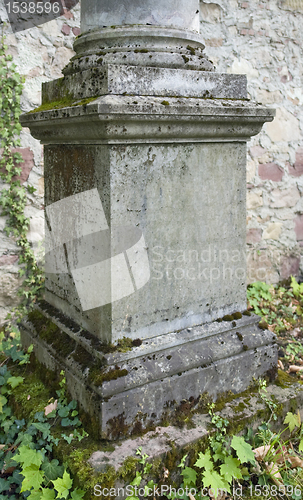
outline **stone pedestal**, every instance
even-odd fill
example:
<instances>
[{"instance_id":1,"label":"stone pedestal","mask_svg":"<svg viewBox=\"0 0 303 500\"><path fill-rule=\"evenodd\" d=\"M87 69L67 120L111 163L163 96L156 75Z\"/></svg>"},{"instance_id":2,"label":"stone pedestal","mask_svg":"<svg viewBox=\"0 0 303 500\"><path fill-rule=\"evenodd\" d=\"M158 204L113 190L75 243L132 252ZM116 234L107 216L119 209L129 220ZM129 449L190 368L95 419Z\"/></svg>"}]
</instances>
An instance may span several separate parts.
<instances>
[{"instance_id":1,"label":"stone pedestal","mask_svg":"<svg viewBox=\"0 0 303 500\"><path fill-rule=\"evenodd\" d=\"M246 182L246 141L260 130L264 122L273 120L273 112L247 100L246 76L216 74L204 53L204 46L198 33L198 0L191 0L185 8L182 1L162 4L155 1L146 2L143 7L135 2L112 2L100 12L97 1L82 5L82 23L87 31L75 41L76 55L64 71L65 78L43 84L43 106L22 117L22 124L30 127L32 134L45 144L46 266L46 300L51 309L44 305L39 314L65 324L64 334L73 339L73 349L63 357L39 336L39 329L33 319L26 324L23 335L26 344L35 338L37 357L44 363L51 363L53 369L65 368L72 393L90 413L97 416L103 436L114 437L113 422L122 418L128 430L136 420L159 421L166 403L194 397L206 391L214 396L225 390L243 390L254 376L260 376L276 365L276 349L267 347L273 343L272 334L257 329L256 319L240 320L240 325L213 323L216 319L246 310L246 215L245 204ZM125 336L133 349L128 353L106 356L103 345L117 344ZM77 326L70 329L63 317L72 319ZM79 356L80 346L89 356ZM246 334L248 341L239 342Z\"/></svg>"}]
</instances>

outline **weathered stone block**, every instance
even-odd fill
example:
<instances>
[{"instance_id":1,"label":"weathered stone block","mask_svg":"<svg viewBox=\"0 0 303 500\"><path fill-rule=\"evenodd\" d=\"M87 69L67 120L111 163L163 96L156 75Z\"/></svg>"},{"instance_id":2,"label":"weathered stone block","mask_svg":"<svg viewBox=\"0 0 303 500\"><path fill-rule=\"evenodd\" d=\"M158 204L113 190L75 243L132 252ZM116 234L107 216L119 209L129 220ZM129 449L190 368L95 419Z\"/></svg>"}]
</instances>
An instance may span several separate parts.
<instances>
[{"instance_id":1,"label":"weathered stone block","mask_svg":"<svg viewBox=\"0 0 303 500\"><path fill-rule=\"evenodd\" d=\"M108 95L84 104L27 115L23 120L31 127L32 133L49 144L45 148L45 193L46 213L51 205L80 193L97 190L108 228L126 227L131 226L142 231L149 260L150 277L146 283L120 300L101 300L98 308L95 298L104 296L104 284L97 267L88 268L90 261L69 268L72 249L66 248L68 264L62 273L47 272L45 299L105 342L115 342L124 335L133 338L148 338L213 320L223 315L246 307L245 276L246 265L244 252L238 251L245 246L245 184L246 138L259 130L262 123L272 117L270 112L258 106L253 107L245 100L231 101L190 98L167 98L144 96L135 97ZM94 282L88 285L94 297L93 306L84 308L74 280L81 282L82 290L86 296L85 277L75 271L84 266L88 276L94 275ZM61 235L70 230L61 226ZM62 243L62 260L65 260Z\"/></svg>"},{"instance_id":2,"label":"weathered stone block","mask_svg":"<svg viewBox=\"0 0 303 500\"><path fill-rule=\"evenodd\" d=\"M267 372L273 377L276 370L277 347L275 343L275 335L258 327L259 317L235 315L228 321L215 322L144 340L141 344L126 352L109 352L91 335L65 319L60 312L46 304L41 304L42 309L31 313L22 326L22 342L26 346L34 341L36 356L46 367L58 373L63 368L72 397L78 400L84 410L99 422L101 437L115 440L138 429L142 430L160 422L163 417L167 418L186 399L191 401L198 398L200 394L207 393L215 399L219 394L230 390L237 393L245 389L251 381Z\"/></svg>"},{"instance_id":3,"label":"weathered stone block","mask_svg":"<svg viewBox=\"0 0 303 500\"><path fill-rule=\"evenodd\" d=\"M303 216L302 214L298 214L294 219L295 227L295 231L297 240L299 241L303 240Z\"/></svg>"},{"instance_id":4,"label":"weathered stone block","mask_svg":"<svg viewBox=\"0 0 303 500\"><path fill-rule=\"evenodd\" d=\"M288 277L292 275L297 276L299 271L300 265L300 256L296 255L288 255L290 256L285 256L282 261L281 270L281 278L284 279L290 278Z\"/></svg>"},{"instance_id":5,"label":"weathered stone block","mask_svg":"<svg viewBox=\"0 0 303 500\"><path fill-rule=\"evenodd\" d=\"M281 167L274 163L267 163L263 164L260 164L258 170L259 175L262 180L270 180L278 182L282 180L284 173L283 169Z\"/></svg>"},{"instance_id":6,"label":"weathered stone block","mask_svg":"<svg viewBox=\"0 0 303 500\"><path fill-rule=\"evenodd\" d=\"M289 167L288 165L290 175L297 177L301 176L303 173L303 148L298 148L298 149L296 152L296 158L295 162L293 166L289 164Z\"/></svg>"},{"instance_id":7,"label":"weathered stone block","mask_svg":"<svg viewBox=\"0 0 303 500\"><path fill-rule=\"evenodd\" d=\"M261 191L260 190L256 190L254 191L248 191L247 196L247 203L246 205L248 210L257 208L263 206L263 195Z\"/></svg>"},{"instance_id":8,"label":"weathered stone block","mask_svg":"<svg viewBox=\"0 0 303 500\"><path fill-rule=\"evenodd\" d=\"M282 228L282 223L275 222L271 222L273 223L268 224L264 231L263 232L262 237L264 240L269 239L278 240L280 236Z\"/></svg>"},{"instance_id":9,"label":"weathered stone block","mask_svg":"<svg viewBox=\"0 0 303 500\"><path fill-rule=\"evenodd\" d=\"M255 318L242 318L239 312L246 309L245 203L246 181L246 141L260 130L264 122L273 120L273 112L248 101L246 91L246 76L215 74L213 63L204 55L204 45L198 30L199 1L173 1L148 0L144 4L115 1L100 2L83 0L81 13L84 32L74 43L76 54L64 70L65 78L44 85L42 106L21 119L45 145L46 257L46 303L37 324L32 312L23 327L22 336L25 345L34 341L37 359L54 371L65 369L69 391L91 415L96 417L103 437L115 438L158 422L184 399L192 399L207 391L213 397L226 390L240 391L248 386L252 377L275 371L277 353L272 334L258 329ZM239 67L242 74L248 67L250 78L256 74L249 61L240 60L232 66L231 73ZM47 332L47 321L51 316L60 329ZM134 346L128 353L117 352L124 342ZM232 322L214 323L221 315ZM227 315L239 311L231 318Z\"/></svg>"},{"instance_id":10,"label":"weathered stone block","mask_svg":"<svg viewBox=\"0 0 303 500\"><path fill-rule=\"evenodd\" d=\"M271 195L271 201L269 205L270 207L277 208L292 207L296 205L300 198L300 193L297 187L296 186L281 190L277 188L272 190Z\"/></svg>"},{"instance_id":11,"label":"weathered stone block","mask_svg":"<svg viewBox=\"0 0 303 500\"><path fill-rule=\"evenodd\" d=\"M247 232L246 241L247 243L251 243L251 244L260 242L261 240L262 230L259 228L250 228Z\"/></svg>"}]
</instances>

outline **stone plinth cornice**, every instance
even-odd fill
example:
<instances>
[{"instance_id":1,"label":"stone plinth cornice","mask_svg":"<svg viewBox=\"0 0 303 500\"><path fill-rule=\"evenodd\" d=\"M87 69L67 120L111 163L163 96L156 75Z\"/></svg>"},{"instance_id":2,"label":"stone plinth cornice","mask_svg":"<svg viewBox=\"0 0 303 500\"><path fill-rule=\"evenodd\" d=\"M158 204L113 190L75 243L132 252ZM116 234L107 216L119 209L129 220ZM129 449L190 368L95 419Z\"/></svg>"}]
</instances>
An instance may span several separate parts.
<instances>
[{"instance_id":1,"label":"stone plinth cornice","mask_svg":"<svg viewBox=\"0 0 303 500\"><path fill-rule=\"evenodd\" d=\"M76 144L129 143L208 142L229 141L245 141L258 133L265 122L272 121L274 116L274 110L242 100L179 98L168 98L144 96L125 96L109 95L99 97L87 104L75 103L68 107L28 113L21 118L22 125L30 128L32 135L44 144L61 144L65 143Z\"/></svg>"}]
</instances>

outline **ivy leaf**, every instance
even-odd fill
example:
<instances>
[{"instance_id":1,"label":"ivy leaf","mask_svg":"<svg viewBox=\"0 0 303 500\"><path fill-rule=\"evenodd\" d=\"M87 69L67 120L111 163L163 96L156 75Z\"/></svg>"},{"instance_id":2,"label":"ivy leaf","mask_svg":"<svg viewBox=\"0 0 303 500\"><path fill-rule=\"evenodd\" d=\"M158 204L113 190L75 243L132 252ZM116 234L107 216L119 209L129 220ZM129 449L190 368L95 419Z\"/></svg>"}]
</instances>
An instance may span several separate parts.
<instances>
[{"instance_id":1,"label":"ivy leaf","mask_svg":"<svg viewBox=\"0 0 303 500\"><path fill-rule=\"evenodd\" d=\"M67 407L63 407L59 409L58 413L60 417L67 417L69 414L69 408Z\"/></svg>"},{"instance_id":2,"label":"ivy leaf","mask_svg":"<svg viewBox=\"0 0 303 500\"><path fill-rule=\"evenodd\" d=\"M286 415L284 422L284 424L289 424L290 433L291 432L293 431L295 427L299 427L300 425L299 419L298 415L288 412Z\"/></svg>"},{"instance_id":3,"label":"ivy leaf","mask_svg":"<svg viewBox=\"0 0 303 500\"><path fill-rule=\"evenodd\" d=\"M68 418L63 418L61 421L62 428L63 427L67 427L71 425L72 425L73 422Z\"/></svg>"},{"instance_id":4,"label":"ivy leaf","mask_svg":"<svg viewBox=\"0 0 303 500\"><path fill-rule=\"evenodd\" d=\"M27 498L27 499L34 500L40 500L41 498L41 492L40 490L36 491L38 490L31 490L31 491L28 497Z\"/></svg>"},{"instance_id":5,"label":"ivy leaf","mask_svg":"<svg viewBox=\"0 0 303 500\"><path fill-rule=\"evenodd\" d=\"M18 453L14 455L14 459L15 461L23 464L27 463L28 464L37 466L39 468L41 464L43 461L43 457L40 451L35 450L30 448L27 446L22 445L18 449Z\"/></svg>"},{"instance_id":6,"label":"ivy leaf","mask_svg":"<svg viewBox=\"0 0 303 500\"><path fill-rule=\"evenodd\" d=\"M55 459L54 459L50 461L51 462L47 461L43 462L41 468L44 472L47 479L52 481L57 478L62 476L62 475L64 471L64 467L59 465L59 461Z\"/></svg>"},{"instance_id":7,"label":"ivy leaf","mask_svg":"<svg viewBox=\"0 0 303 500\"><path fill-rule=\"evenodd\" d=\"M30 489L33 488L38 491L44 479L44 474L39 468L39 466L33 464L28 467L23 468L22 471L22 475L24 476L24 480L22 482L21 492L32 490Z\"/></svg>"},{"instance_id":8,"label":"ivy leaf","mask_svg":"<svg viewBox=\"0 0 303 500\"><path fill-rule=\"evenodd\" d=\"M138 471L136 473L136 477L134 479L130 484L134 486L140 486L141 480L142 480L142 476L140 475Z\"/></svg>"},{"instance_id":9,"label":"ivy leaf","mask_svg":"<svg viewBox=\"0 0 303 500\"><path fill-rule=\"evenodd\" d=\"M227 456L223 453L222 449L222 447L223 446L219 445L216 450L216 453L213 454L213 461L216 462L219 460L223 463L226 457Z\"/></svg>"},{"instance_id":10,"label":"ivy leaf","mask_svg":"<svg viewBox=\"0 0 303 500\"><path fill-rule=\"evenodd\" d=\"M12 388L13 389L18 386L18 385L24 381L24 378L19 376L20 377L15 377L13 376L8 378L7 382Z\"/></svg>"},{"instance_id":11,"label":"ivy leaf","mask_svg":"<svg viewBox=\"0 0 303 500\"><path fill-rule=\"evenodd\" d=\"M85 491L84 491L80 489L77 488L71 492L71 496L72 500L81 500L85 494Z\"/></svg>"},{"instance_id":12,"label":"ivy leaf","mask_svg":"<svg viewBox=\"0 0 303 500\"><path fill-rule=\"evenodd\" d=\"M241 436L233 436L232 442L231 443L231 447L235 450L237 455L240 460L241 463L250 462L250 463L255 464L255 459L253 451L251 445L245 442L244 438Z\"/></svg>"},{"instance_id":13,"label":"ivy leaf","mask_svg":"<svg viewBox=\"0 0 303 500\"><path fill-rule=\"evenodd\" d=\"M68 495L72 485L73 480L71 478L68 472L66 470L63 475L63 478L59 478L55 480L52 480L54 486L58 493L58 498L62 498L61 497L66 499Z\"/></svg>"},{"instance_id":14,"label":"ivy leaf","mask_svg":"<svg viewBox=\"0 0 303 500\"><path fill-rule=\"evenodd\" d=\"M65 439L68 443L69 444L70 444L74 437L73 433L71 433L68 437L65 433L61 435L63 439Z\"/></svg>"},{"instance_id":15,"label":"ivy leaf","mask_svg":"<svg viewBox=\"0 0 303 500\"><path fill-rule=\"evenodd\" d=\"M196 483L197 474L195 470L189 467L185 467L181 474L183 476L184 480L184 486L188 486L192 484L195 485Z\"/></svg>"},{"instance_id":16,"label":"ivy leaf","mask_svg":"<svg viewBox=\"0 0 303 500\"><path fill-rule=\"evenodd\" d=\"M40 500L55 500L56 496L55 491L54 489L44 488L42 488L42 494Z\"/></svg>"},{"instance_id":17,"label":"ivy leaf","mask_svg":"<svg viewBox=\"0 0 303 500\"><path fill-rule=\"evenodd\" d=\"M10 489L10 485L6 478L0 478L0 493L4 492L5 491Z\"/></svg>"},{"instance_id":18,"label":"ivy leaf","mask_svg":"<svg viewBox=\"0 0 303 500\"><path fill-rule=\"evenodd\" d=\"M183 456L179 465L177 466L183 468L185 467L185 463L187 456L187 454Z\"/></svg>"},{"instance_id":19,"label":"ivy leaf","mask_svg":"<svg viewBox=\"0 0 303 500\"><path fill-rule=\"evenodd\" d=\"M237 459L230 456L229 456L225 458L225 463L220 466L220 471L225 480L231 483L233 478L238 479L242 479L242 473L240 467L239 469L240 462L241 461Z\"/></svg>"},{"instance_id":20,"label":"ivy leaf","mask_svg":"<svg viewBox=\"0 0 303 500\"><path fill-rule=\"evenodd\" d=\"M211 456L209 448L204 455L201 451L198 456L199 457L195 464L194 464L196 467L203 468L210 471L213 470L214 465L211 459Z\"/></svg>"},{"instance_id":21,"label":"ivy leaf","mask_svg":"<svg viewBox=\"0 0 303 500\"><path fill-rule=\"evenodd\" d=\"M230 487L227 481L223 478L221 476L219 473L213 470L211 471L207 470L203 473L202 477L203 482L203 486L207 488L210 487L213 491L224 490L225 490L230 493Z\"/></svg>"},{"instance_id":22,"label":"ivy leaf","mask_svg":"<svg viewBox=\"0 0 303 500\"><path fill-rule=\"evenodd\" d=\"M68 405L68 408L74 410L75 410L77 406L77 402L76 400L72 400Z\"/></svg>"},{"instance_id":23,"label":"ivy leaf","mask_svg":"<svg viewBox=\"0 0 303 500\"><path fill-rule=\"evenodd\" d=\"M1 395L0 396L0 413L4 412L3 411L3 408L7 402L7 398L5 396Z\"/></svg>"},{"instance_id":24,"label":"ivy leaf","mask_svg":"<svg viewBox=\"0 0 303 500\"><path fill-rule=\"evenodd\" d=\"M49 435L50 428L50 424L46 423L42 423L38 422L39 423L33 422L33 426L43 434L43 439L46 439Z\"/></svg>"},{"instance_id":25,"label":"ivy leaf","mask_svg":"<svg viewBox=\"0 0 303 500\"><path fill-rule=\"evenodd\" d=\"M299 452L303 452L303 437L300 441L299 446Z\"/></svg>"}]
</instances>

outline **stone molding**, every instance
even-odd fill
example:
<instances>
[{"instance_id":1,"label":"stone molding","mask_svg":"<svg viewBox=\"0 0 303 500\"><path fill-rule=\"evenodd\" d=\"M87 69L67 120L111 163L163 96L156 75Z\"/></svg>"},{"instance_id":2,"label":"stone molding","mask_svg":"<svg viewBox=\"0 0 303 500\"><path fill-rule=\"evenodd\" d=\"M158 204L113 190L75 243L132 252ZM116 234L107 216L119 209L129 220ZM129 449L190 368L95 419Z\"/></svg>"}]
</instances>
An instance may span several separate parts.
<instances>
[{"instance_id":1,"label":"stone molding","mask_svg":"<svg viewBox=\"0 0 303 500\"><path fill-rule=\"evenodd\" d=\"M172 27L150 26L120 26L113 28L100 28L81 35L74 43L75 55L63 71L64 75L71 74L93 67L111 63L127 65L167 67L175 68L214 71L214 66L208 59L204 52L205 45L201 36L197 33Z\"/></svg>"},{"instance_id":2,"label":"stone molding","mask_svg":"<svg viewBox=\"0 0 303 500\"><path fill-rule=\"evenodd\" d=\"M220 99L247 99L247 79L245 75L220 74L212 72L177 69L133 66L108 64L100 67L81 71L72 75L68 75L63 79L42 83L42 104L50 103L64 99L68 94L74 99L82 99L105 95L120 95L178 97L190 97Z\"/></svg>"},{"instance_id":3,"label":"stone molding","mask_svg":"<svg viewBox=\"0 0 303 500\"><path fill-rule=\"evenodd\" d=\"M265 122L273 120L274 110L244 101L224 100L211 100L188 98L168 98L164 101L159 97L136 97L134 102L133 97L112 95L100 97L86 105L75 105L64 108L25 114L21 118L22 125L30 128L32 135L44 144L91 144L148 143L233 141L246 141L259 132Z\"/></svg>"}]
</instances>

